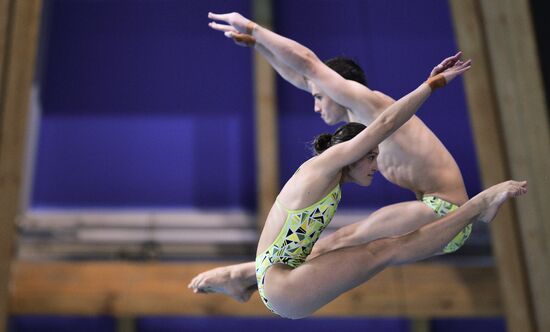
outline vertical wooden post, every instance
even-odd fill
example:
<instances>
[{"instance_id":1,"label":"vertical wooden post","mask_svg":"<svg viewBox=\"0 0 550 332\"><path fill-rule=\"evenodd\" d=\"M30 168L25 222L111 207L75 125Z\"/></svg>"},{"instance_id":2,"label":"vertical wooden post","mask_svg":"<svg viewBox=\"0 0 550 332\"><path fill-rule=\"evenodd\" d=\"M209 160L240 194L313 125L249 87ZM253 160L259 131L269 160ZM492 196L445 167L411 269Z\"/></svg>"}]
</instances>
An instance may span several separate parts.
<instances>
[{"instance_id":1,"label":"vertical wooden post","mask_svg":"<svg viewBox=\"0 0 550 332\"><path fill-rule=\"evenodd\" d=\"M258 223L259 229L262 229L266 218L279 190L278 127L275 77L275 73L267 61L261 57L257 52L254 56L254 75L255 97L256 123L257 184ZM255 22L269 29L272 29L272 4L270 0L253 0L253 14Z\"/></svg>"},{"instance_id":2,"label":"vertical wooden post","mask_svg":"<svg viewBox=\"0 0 550 332\"><path fill-rule=\"evenodd\" d=\"M121 315L117 317L116 324L116 331L119 332L135 332L136 328L135 317L126 315Z\"/></svg>"},{"instance_id":3,"label":"vertical wooden post","mask_svg":"<svg viewBox=\"0 0 550 332\"><path fill-rule=\"evenodd\" d=\"M410 331L413 332L429 332L430 330L430 320L427 318L420 318L416 317L412 319L411 320L411 324Z\"/></svg>"},{"instance_id":4,"label":"vertical wooden post","mask_svg":"<svg viewBox=\"0 0 550 332\"><path fill-rule=\"evenodd\" d=\"M462 0L450 0L459 46L474 62L474 68L465 78L470 114L473 125L482 176L485 186L510 178L529 180L529 193L510 206L505 206L492 226L493 246L497 260L501 282L501 288L510 331L541 331L550 330L550 290L546 284L550 279L550 246L550 227L543 218L550 212L550 181L547 174L550 167L550 144L549 125L530 14L528 1Z\"/></svg>"},{"instance_id":5,"label":"vertical wooden post","mask_svg":"<svg viewBox=\"0 0 550 332\"><path fill-rule=\"evenodd\" d=\"M510 174L503 137L500 127L500 118L490 63L491 59L486 44L486 38L481 10L477 0L466 1L450 1L453 14L455 31L460 49L464 52L467 58L472 58L474 64L472 70L464 77L471 121L476 144L477 154L484 188L510 178ZM517 219L512 205L506 205L501 208L498 218L491 226L493 248L499 271L501 292L507 320L509 331L534 331L526 272L523 266L522 242L518 235Z\"/></svg>"},{"instance_id":6,"label":"vertical wooden post","mask_svg":"<svg viewBox=\"0 0 550 332\"><path fill-rule=\"evenodd\" d=\"M0 103L4 98L4 88L5 80L4 76L5 70L5 59L6 59L9 36L8 35L10 31L9 22L9 18L11 10L11 6L13 1L9 0L0 0Z\"/></svg>"},{"instance_id":7,"label":"vertical wooden post","mask_svg":"<svg viewBox=\"0 0 550 332\"><path fill-rule=\"evenodd\" d=\"M549 120L531 15L528 0L480 1L487 33L487 44L492 56L491 62L502 121L502 129L505 137L512 177L529 180L529 195L517 202L520 234L524 244L524 261L526 265L537 331L550 331L550 289L548 285L550 277L550 225L546 220L550 212L550 178L548 174L550 167L550 135Z\"/></svg>"},{"instance_id":8,"label":"vertical wooden post","mask_svg":"<svg viewBox=\"0 0 550 332\"><path fill-rule=\"evenodd\" d=\"M28 110L34 67L41 8L41 0L18 1L14 0L2 0L0 4L0 43L1 47L0 52L0 110L0 332L6 328L10 269L13 256L15 239L15 221L20 212L20 204L24 159Z\"/></svg>"}]
</instances>

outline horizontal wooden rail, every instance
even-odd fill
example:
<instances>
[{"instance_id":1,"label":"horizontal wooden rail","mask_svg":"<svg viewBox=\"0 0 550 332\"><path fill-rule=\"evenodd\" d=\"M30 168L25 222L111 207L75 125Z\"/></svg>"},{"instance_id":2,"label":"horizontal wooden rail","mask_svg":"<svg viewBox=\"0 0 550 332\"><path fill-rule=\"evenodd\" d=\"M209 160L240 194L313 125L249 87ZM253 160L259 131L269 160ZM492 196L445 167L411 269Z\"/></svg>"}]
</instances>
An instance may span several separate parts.
<instances>
[{"instance_id":1,"label":"horizontal wooden rail","mask_svg":"<svg viewBox=\"0 0 550 332\"><path fill-rule=\"evenodd\" d=\"M225 263L139 263L117 262L33 262L17 261L13 267L9 309L11 314L62 314L130 316L149 315L205 315L258 316L271 315L261 302L256 292L249 302L242 304L221 295L205 295L195 294L186 287L193 276L203 271ZM365 284L341 296L318 312L318 316L406 316L415 318L445 316L494 316L502 314L495 269L490 267L460 267L429 263L389 268Z\"/></svg>"}]
</instances>

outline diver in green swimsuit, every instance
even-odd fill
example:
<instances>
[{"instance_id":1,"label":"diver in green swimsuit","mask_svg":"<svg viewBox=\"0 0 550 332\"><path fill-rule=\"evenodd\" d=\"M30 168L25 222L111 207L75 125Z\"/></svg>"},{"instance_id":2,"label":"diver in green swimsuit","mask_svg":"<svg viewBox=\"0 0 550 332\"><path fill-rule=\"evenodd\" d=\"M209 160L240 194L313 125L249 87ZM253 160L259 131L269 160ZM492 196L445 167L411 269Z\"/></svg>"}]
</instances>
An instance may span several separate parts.
<instances>
[{"instance_id":1,"label":"diver in green swimsuit","mask_svg":"<svg viewBox=\"0 0 550 332\"><path fill-rule=\"evenodd\" d=\"M393 140L399 131L413 123L413 128L420 128L413 115L435 87L440 87L470 68L470 61L462 62L458 54L445 60L433 70L428 81L397 102L371 100L380 108L385 107L370 123L368 128L342 138L339 132L332 136L317 139L317 156L305 162L283 187L268 216L258 244L256 261L208 271L195 277L188 286L196 292L220 292L243 301L248 300L257 282L262 299L269 309L284 317L297 318L308 316L344 292L361 284L388 266L416 261L437 254L467 225L475 220L490 221L506 198L526 193L526 183L511 181L494 186L466 202L463 184L440 192L432 190L415 191L423 196L428 195L465 205L434 222L434 210L421 202L413 207L421 213L403 215L408 211L400 206L394 206L402 218L410 218L402 223L412 228L408 234L399 237L383 238L385 232L378 232L376 240L361 238L356 242L330 241L333 247L313 245L332 217L340 196L340 184L348 181L368 187L377 168L378 145L386 139ZM348 101L351 109L365 106L352 100L366 90L376 95L365 86L345 79L326 67L316 67L318 59L308 50L295 43L258 26L236 13L220 15L209 14L210 18L223 21L230 25L211 23L212 28L223 31L227 37L237 39L236 35L248 34L247 46L257 41L256 48L266 52L279 53L278 57L287 61L284 65L308 88L323 111L319 111L327 123L353 119L345 106ZM451 157L441 159L437 169L451 171L439 174L445 181L452 176L457 168ZM405 168L401 185L410 188L421 187L423 183L406 183L408 172L420 165ZM430 148L432 153L438 153L441 143ZM395 216L389 221L399 224L399 216ZM408 155L396 153L398 161ZM426 182L439 182L426 175ZM344 125L346 131L357 124ZM402 234L404 228L390 231ZM344 114L342 118L334 117L338 112ZM438 206L439 200L428 201ZM344 237L329 237L332 241ZM392 174L383 174L391 180ZM449 207L442 203L443 211ZM412 130L420 134L427 132Z\"/></svg>"},{"instance_id":2,"label":"diver in green swimsuit","mask_svg":"<svg viewBox=\"0 0 550 332\"><path fill-rule=\"evenodd\" d=\"M314 145L316 155L301 165L299 169L286 183L277 198L268 216L259 240L256 261L256 279L260 296L270 310L284 317L294 318L307 316L351 286L356 286L357 281L365 281L380 268L393 262L393 257L381 255L365 265L365 269L358 270L356 275L346 276L341 280L333 279L327 271L322 271L327 265L316 266L315 261L323 261L327 257L338 256L338 250L329 252L319 256L308 264L304 264L317 240L334 215L341 197L340 185L348 181L364 186L369 186L377 169L378 145L408 120L424 102L435 88L441 87L470 68L470 61L458 61L438 75L434 76L384 111L368 128L362 124L352 122L340 127L334 135L324 134L316 138ZM341 258L342 268L347 270L349 264L355 264L355 253ZM316 294L313 289L322 285L323 292ZM306 277L307 270L313 267L313 271ZM361 251L359 245L353 251ZM301 288L297 294L290 294Z\"/></svg>"},{"instance_id":3,"label":"diver in green swimsuit","mask_svg":"<svg viewBox=\"0 0 550 332\"><path fill-rule=\"evenodd\" d=\"M482 216L487 220L491 219L497 206L501 204L508 195L503 192L522 193L524 184L512 182L488 191L439 221L423 227L417 231L399 238L381 239L368 243L327 252L307 261L306 259L319 236L333 217L340 199L340 184L349 182L368 187L377 168L378 144L393 133L410 118L436 88L444 85L470 68L470 62L458 61L424 83L384 111L368 128L359 123L349 123L338 129L334 135L322 134L314 141L317 155L303 163L295 174L285 184L270 211L258 243L256 263L256 279L261 298L269 309L283 317L298 318L308 316L344 292L361 284L389 265L406 263L430 256L441 250L450 239L472 220ZM201 289L200 280L194 280L189 286L196 291ZM490 212L483 212L491 206Z\"/></svg>"},{"instance_id":4,"label":"diver in green swimsuit","mask_svg":"<svg viewBox=\"0 0 550 332\"><path fill-rule=\"evenodd\" d=\"M308 259L335 249L368 242L381 238L406 234L441 217L466 202L467 197L460 171L454 159L438 139L420 119L413 115L409 121L380 144L380 155L377 160L378 168L384 177L399 186L409 189L415 193L419 200L394 204L380 208L362 221L344 227L317 242ZM370 90L367 86L364 72L354 61L344 58L335 58L324 64L309 50L297 43L260 27L255 27L254 23L233 12L229 15L208 15L213 19L218 19L231 25L212 22L210 28L223 31L227 37L232 38L240 45L251 46L265 58L282 77L295 86L312 94L315 100L314 109L328 125L341 121L354 121L369 125L385 109L396 102L391 98L377 91ZM254 261L205 271L194 278L201 286L195 291L223 293L239 301L246 301L256 289ZM471 232L471 225L467 225L440 253L456 251L464 242ZM459 61L460 53L445 60L433 69L429 76L433 76ZM252 32L254 37L238 30L239 24L244 25L247 33ZM235 38L246 34L246 39Z\"/></svg>"},{"instance_id":5,"label":"diver in green swimsuit","mask_svg":"<svg viewBox=\"0 0 550 332\"><path fill-rule=\"evenodd\" d=\"M349 123L338 129L334 135L322 134L314 141L317 155L303 163L295 174L285 184L268 216L258 244L255 275L261 298L270 310L283 317L294 319L308 316L343 293L367 281L387 266L408 263L434 255L438 252L466 225L476 220L488 222L493 219L499 207L507 198L526 193L526 182L509 181L492 187L473 198L452 213L409 234L399 237L378 239L371 242L330 251L319 255L315 259L306 260L314 244L334 215L341 197L340 188L342 183L350 182L365 186L369 186L377 167L378 144L406 122L431 93L433 89L443 85L470 68L469 62L456 64L424 83L383 112L367 129L363 124ZM200 278L195 278L189 286L196 292L205 291Z\"/></svg>"}]
</instances>

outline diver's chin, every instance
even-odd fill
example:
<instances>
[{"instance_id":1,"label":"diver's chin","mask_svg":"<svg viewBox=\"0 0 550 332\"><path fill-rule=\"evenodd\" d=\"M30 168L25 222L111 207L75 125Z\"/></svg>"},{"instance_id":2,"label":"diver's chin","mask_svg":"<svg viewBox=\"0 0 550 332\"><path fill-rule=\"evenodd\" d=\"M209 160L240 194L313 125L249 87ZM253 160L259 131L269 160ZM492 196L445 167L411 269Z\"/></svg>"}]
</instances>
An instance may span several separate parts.
<instances>
[{"instance_id":1,"label":"diver's chin","mask_svg":"<svg viewBox=\"0 0 550 332\"><path fill-rule=\"evenodd\" d=\"M336 125L335 121L322 117L324 118L322 118L325 123L326 124L330 126L334 125L335 123Z\"/></svg>"},{"instance_id":2,"label":"diver's chin","mask_svg":"<svg viewBox=\"0 0 550 332\"><path fill-rule=\"evenodd\" d=\"M372 184L373 178L372 176L369 176L367 180L363 186L366 187L370 186Z\"/></svg>"}]
</instances>

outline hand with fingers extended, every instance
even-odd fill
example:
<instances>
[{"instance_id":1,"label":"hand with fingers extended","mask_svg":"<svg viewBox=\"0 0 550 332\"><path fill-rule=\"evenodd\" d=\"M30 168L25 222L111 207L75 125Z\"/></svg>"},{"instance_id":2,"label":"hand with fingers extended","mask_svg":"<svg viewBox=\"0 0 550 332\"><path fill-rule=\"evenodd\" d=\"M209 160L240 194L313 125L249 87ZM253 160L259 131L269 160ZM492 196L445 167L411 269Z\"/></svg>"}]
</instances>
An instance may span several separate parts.
<instances>
[{"instance_id":1,"label":"hand with fingers extended","mask_svg":"<svg viewBox=\"0 0 550 332\"><path fill-rule=\"evenodd\" d=\"M438 74L451 67L458 61L459 61L461 56L462 56L462 52L460 51L454 55L443 60L441 63L434 67L429 76L430 77L432 77Z\"/></svg>"},{"instance_id":2,"label":"hand with fingers extended","mask_svg":"<svg viewBox=\"0 0 550 332\"><path fill-rule=\"evenodd\" d=\"M208 13L208 18L215 20L209 23L210 27L215 30L224 32L225 36L232 39L238 46L253 46L255 43L255 39L252 35L253 30L257 24L239 14L240 13L232 12L234 13L220 14ZM214 21L220 21L226 24L222 24Z\"/></svg>"},{"instance_id":3,"label":"hand with fingers extended","mask_svg":"<svg viewBox=\"0 0 550 332\"><path fill-rule=\"evenodd\" d=\"M428 79L427 84L434 90L443 86L452 81L456 77L460 75L470 69L472 61L470 59L463 62L460 58L463 52L459 52L452 56L445 59L432 70Z\"/></svg>"}]
</instances>

